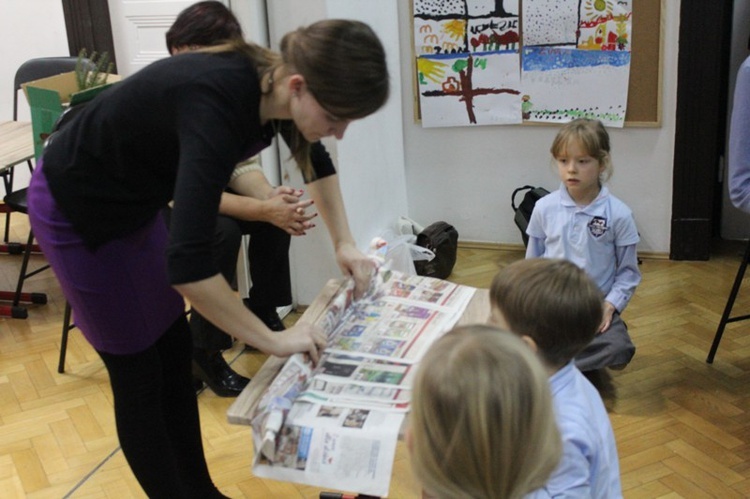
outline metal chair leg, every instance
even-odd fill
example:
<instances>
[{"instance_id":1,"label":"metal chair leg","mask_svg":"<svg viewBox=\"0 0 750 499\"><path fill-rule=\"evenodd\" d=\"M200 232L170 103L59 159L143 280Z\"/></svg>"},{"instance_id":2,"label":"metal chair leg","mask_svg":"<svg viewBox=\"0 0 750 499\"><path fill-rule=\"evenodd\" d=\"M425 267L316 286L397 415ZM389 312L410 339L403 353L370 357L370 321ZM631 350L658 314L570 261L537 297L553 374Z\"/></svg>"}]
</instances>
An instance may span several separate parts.
<instances>
[{"instance_id":1,"label":"metal chair leg","mask_svg":"<svg viewBox=\"0 0 750 499\"><path fill-rule=\"evenodd\" d=\"M742 260L738 269L737 274L718 327L710 350L706 360L709 364L713 363L714 358L726 326L729 323L750 319L750 314L734 317L730 317L731 312L743 281L744 276L750 257L750 240L749 240Z\"/></svg>"},{"instance_id":2,"label":"metal chair leg","mask_svg":"<svg viewBox=\"0 0 750 499\"><path fill-rule=\"evenodd\" d=\"M18 307L20 303L24 298L23 288L25 280L49 268L48 264L43 265L31 272L27 272L30 256L33 249L33 244L34 238L33 233L30 229L27 243L24 249L24 253L14 298L13 301L13 306ZM44 304L47 303L47 298L45 293L33 293L38 296L32 302Z\"/></svg>"},{"instance_id":3,"label":"metal chair leg","mask_svg":"<svg viewBox=\"0 0 750 499\"><path fill-rule=\"evenodd\" d=\"M70 305L66 300L66 305L64 315L60 351L58 367L58 373L64 373L64 369L69 331L75 327L75 324L71 324L71 320L72 310Z\"/></svg>"}]
</instances>

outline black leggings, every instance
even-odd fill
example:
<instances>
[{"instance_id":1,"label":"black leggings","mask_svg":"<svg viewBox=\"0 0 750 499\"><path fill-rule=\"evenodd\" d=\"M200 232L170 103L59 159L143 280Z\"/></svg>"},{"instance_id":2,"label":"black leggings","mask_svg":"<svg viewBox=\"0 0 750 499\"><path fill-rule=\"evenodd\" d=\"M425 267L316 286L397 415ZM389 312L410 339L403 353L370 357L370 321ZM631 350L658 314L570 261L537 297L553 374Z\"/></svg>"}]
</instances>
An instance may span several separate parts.
<instances>
[{"instance_id":1,"label":"black leggings","mask_svg":"<svg viewBox=\"0 0 750 499\"><path fill-rule=\"evenodd\" d=\"M120 355L98 352L108 370L113 393L117 431L121 447L129 465L141 486L150 498L213 498L224 497L213 484L209 474L203 450L197 400L192 384L191 366L192 352L191 334L186 318L182 315L156 343L144 351L134 354Z\"/></svg>"}]
</instances>

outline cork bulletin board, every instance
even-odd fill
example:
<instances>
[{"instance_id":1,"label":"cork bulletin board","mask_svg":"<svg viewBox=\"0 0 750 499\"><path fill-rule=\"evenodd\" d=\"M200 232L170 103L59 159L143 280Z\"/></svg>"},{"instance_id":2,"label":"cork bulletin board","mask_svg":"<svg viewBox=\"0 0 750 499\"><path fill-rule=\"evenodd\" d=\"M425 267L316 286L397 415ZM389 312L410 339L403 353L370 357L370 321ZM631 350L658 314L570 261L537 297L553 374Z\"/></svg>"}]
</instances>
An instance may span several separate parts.
<instances>
[{"instance_id":1,"label":"cork bulletin board","mask_svg":"<svg viewBox=\"0 0 750 499\"><path fill-rule=\"evenodd\" d=\"M661 126L661 121L662 35L663 18L662 0L633 0L633 42L625 126Z\"/></svg>"},{"instance_id":2,"label":"cork bulletin board","mask_svg":"<svg viewBox=\"0 0 750 499\"><path fill-rule=\"evenodd\" d=\"M663 20L663 0L632 0L632 43L627 105L625 116L625 126L634 127L661 127L662 50ZM414 62L413 95L415 108L415 121L421 122L420 98L416 76L416 55L412 54ZM531 123L527 122L523 125L539 126L545 123ZM412 50L414 50L413 32L414 27L412 23ZM413 12L413 0L410 3L410 12ZM521 19L521 30L523 23Z\"/></svg>"}]
</instances>

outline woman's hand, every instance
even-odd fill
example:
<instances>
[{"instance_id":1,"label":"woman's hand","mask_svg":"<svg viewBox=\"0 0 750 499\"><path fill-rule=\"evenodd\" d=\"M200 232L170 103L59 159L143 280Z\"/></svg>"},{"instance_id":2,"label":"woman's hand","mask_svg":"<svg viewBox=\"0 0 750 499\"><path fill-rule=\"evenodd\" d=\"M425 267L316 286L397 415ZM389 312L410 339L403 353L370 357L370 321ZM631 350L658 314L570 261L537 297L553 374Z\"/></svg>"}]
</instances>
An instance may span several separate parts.
<instances>
[{"instance_id":1,"label":"woman's hand","mask_svg":"<svg viewBox=\"0 0 750 499\"><path fill-rule=\"evenodd\" d=\"M354 295L355 299L359 298L367 291L377 263L361 252L351 243L344 243L339 245L336 251L336 260L343 273L348 276L353 276L355 283L355 290Z\"/></svg>"},{"instance_id":2,"label":"woman's hand","mask_svg":"<svg viewBox=\"0 0 750 499\"><path fill-rule=\"evenodd\" d=\"M321 328L307 323L300 323L282 332L274 333L255 315L243 305L221 274L217 274L206 279L173 286L176 290L186 298L197 311L223 331L246 344L251 345L266 353L278 356L286 356L296 353L302 353L308 355L314 363L318 363L322 351L326 344L326 336Z\"/></svg>"},{"instance_id":3,"label":"woman's hand","mask_svg":"<svg viewBox=\"0 0 750 499\"><path fill-rule=\"evenodd\" d=\"M616 310L613 304L605 300L603 308L603 319L599 329L598 334L606 332L609 328L612 322L613 315Z\"/></svg>"},{"instance_id":4,"label":"woman's hand","mask_svg":"<svg viewBox=\"0 0 750 499\"><path fill-rule=\"evenodd\" d=\"M281 332L273 333L273 342L266 350L267 353L281 357L285 357L297 353L305 353L312 361L315 366L318 363L321 355L326 345L326 337L322 329L317 326L307 323L299 323Z\"/></svg>"},{"instance_id":5,"label":"woman's hand","mask_svg":"<svg viewBox=\"0 0 750 499\"><path fill-rule=\"evenodd\" d=\"M353 276L355 283L354 298L360 298L367 290L376 265L374 261L365 255L356 248L346 215L337 174L333 174L314 181L308 184L308 191L315 202L318 210L326 224L333 244L336 250L336 260L344 275Z\"/></svg>"},{"instance_id":6,"label":"woman's hand","mask_svg":"<svg viewBox=\"0 0 750 499\"><path fill-rule=\"evenodd\" d=\"M316 226L309 221L317 216L317 213L307 214L306 211L313 203L312 199L300 201L299 196L302 194L302 190L297 190L284 186L273 188L272 196L263 202L262 211L262 220L270 223L278 227L293 236L305 235L307 230Z\"/></svg>"}]
</instances>

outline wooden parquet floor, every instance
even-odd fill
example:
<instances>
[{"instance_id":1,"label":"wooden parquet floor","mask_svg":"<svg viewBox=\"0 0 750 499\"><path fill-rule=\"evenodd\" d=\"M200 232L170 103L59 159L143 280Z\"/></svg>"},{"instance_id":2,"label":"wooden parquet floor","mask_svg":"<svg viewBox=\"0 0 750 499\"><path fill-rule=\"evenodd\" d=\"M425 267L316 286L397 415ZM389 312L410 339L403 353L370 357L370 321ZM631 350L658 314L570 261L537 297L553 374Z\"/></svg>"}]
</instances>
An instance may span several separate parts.
<instances>
[{"instance_id":1,"label":"wooden parquet floor","mask_svg":"<svg viewBox=\"0 0 750 499\"><path fill-rule=\"evenodd\" d=\"M680 262L643 258L643 281L624 316L638 349L635 358L625 370L613 373L619 396L610 414L619 450L625 498L750 498L750 341L750 322L729 324L713 366L704 362L745 245L723 242L708 262ZM49 303L30 307L28 320L0 318L0 498L144 498L118 446L106 370L96 355L77 330L71 331L65 374L57 374L64 301L52 272L45 272L31 279L25 290L48 293ZM278 498L317 498L321 489L255 478L251 470L252 447L249 427L227 424L226 411L232 402L205 390L199 396L205 451L213 478L224 494L233 497ZM497 270L524 255L520 250L462 247L451 281L486 288ZM393 498L417 498L420 490L411 476L406 449L399 443L390 493ZM246 353L237 345L225 354L238 372L251 376L266 358L261 353ZM18 256L0 255L0 289L13 289L20 262ZM14 216L12 241L25 239L24 216ZM746 292L741 292L734 310L750 312L750 282ZM294 313L285 319L289 325L299 316ZM40 255L34 263L44 262Z\"/></svg>"}]
</instances>

